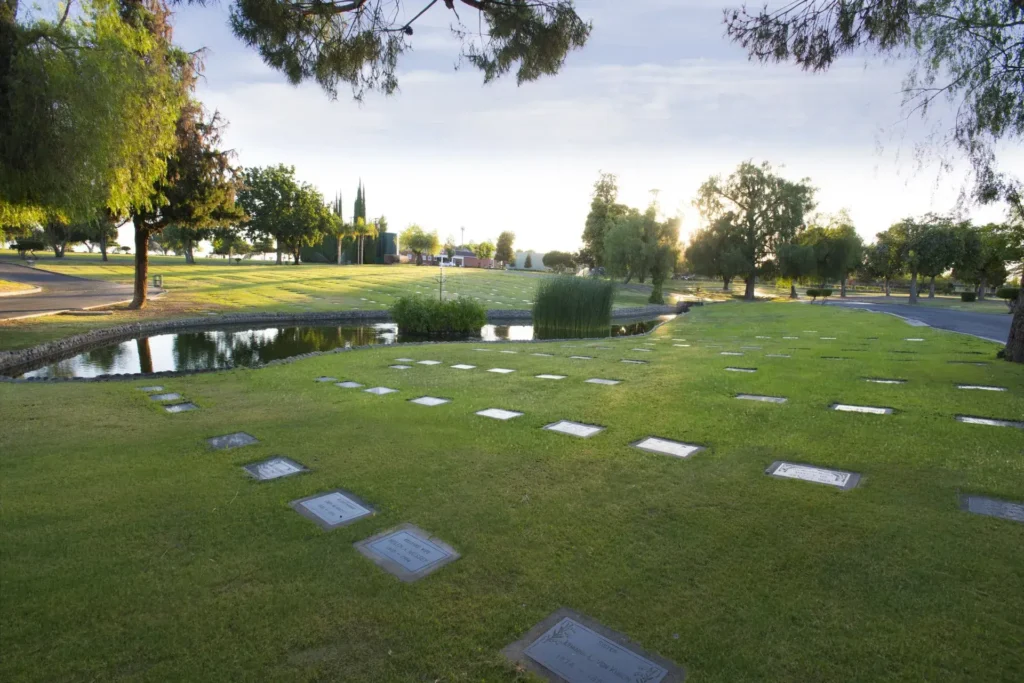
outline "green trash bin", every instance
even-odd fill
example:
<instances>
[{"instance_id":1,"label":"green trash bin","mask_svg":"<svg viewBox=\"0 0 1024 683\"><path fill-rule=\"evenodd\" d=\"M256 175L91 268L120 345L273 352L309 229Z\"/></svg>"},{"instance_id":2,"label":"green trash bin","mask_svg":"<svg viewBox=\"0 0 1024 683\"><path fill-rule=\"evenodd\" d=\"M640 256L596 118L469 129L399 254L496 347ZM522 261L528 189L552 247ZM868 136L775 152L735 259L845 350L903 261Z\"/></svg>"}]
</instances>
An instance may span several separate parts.
<instances>
[{"instance_id":1,"label":"green trash bin","mask_svg":"<svg viewBox=\"0 0 1024 683\"><path fill-rule=\"evenodd\" d=\"M153 275L153 286L159 288L163 287L162 286L162 275Z\"/></svg>"}]
</instances>

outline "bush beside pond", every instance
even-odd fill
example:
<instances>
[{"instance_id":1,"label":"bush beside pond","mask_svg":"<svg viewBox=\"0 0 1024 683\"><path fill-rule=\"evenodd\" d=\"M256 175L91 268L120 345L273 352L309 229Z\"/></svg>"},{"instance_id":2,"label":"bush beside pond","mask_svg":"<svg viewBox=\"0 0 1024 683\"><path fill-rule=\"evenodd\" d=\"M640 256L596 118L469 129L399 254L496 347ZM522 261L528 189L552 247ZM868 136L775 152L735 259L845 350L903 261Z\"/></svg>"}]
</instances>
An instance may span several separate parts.
<instances>
[{"instance_id":1,"label":"bush beside pond","mask_svg":"<svg viewBox=\"0 0 1024 683\"><path fill-rule=\"evenodd\" d=\"M461 297L445 301L439 301L423 296L408 296L399 298L391 307L391 314L394 321L398 326L400 333L430 338L447 338L477 335L486 323L486 311L481 304L467 297Z\"/></svg>"},{"instance_id":2,"label":"bush beside pond","mask_svg":"<svg viewBox=\"0 0 1024 683\"><path fill-rule=\"evenodd\" d=\"M534 336L539 339L601 337L608 336L614 295L614 284L606 280L565 275L545 279L538 287L533 310Z\"/></svg>"}]
</instances>

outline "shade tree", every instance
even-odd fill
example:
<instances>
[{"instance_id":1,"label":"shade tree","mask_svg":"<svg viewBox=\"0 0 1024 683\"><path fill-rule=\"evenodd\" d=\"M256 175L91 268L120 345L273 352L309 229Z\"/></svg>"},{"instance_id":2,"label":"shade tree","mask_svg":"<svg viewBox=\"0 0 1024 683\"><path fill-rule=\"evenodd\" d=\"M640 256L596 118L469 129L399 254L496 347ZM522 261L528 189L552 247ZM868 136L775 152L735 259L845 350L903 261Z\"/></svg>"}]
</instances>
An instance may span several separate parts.
<instances>
[{"instance_id":1,"label":"shade tree","mask_svg":"<svg viewBox=\"0 0 1024 683\"><path fill-rule=\"evenodd\" d=\"M513 246L515 238L515 234L510 231L503 231L499 236L497 240L494 257L496 261L506 264L510 263L514 261L514 255Z\"/></svg>"},{"instance_id":2,"label":"shade tree","mask_svg":"<svg viewBox=\"0 0 1024 683\"><path fill-rule=\"evenodd\" d=\"M436 231L426 232L418 224L412 224L401 233L399 238L400 246L404 249L409 249L416 257L416 265L422 265L423 254L434 255L440 252L440 242L439 237Z\"/></svg>"},{"instance_id":3,"label":"shade tree","mask_svg":"<svg viewBox=\"0 0 1024 683\"><path fill-rule=\"evenodd\" d=\"M790 280L790 298L797 299L796 282L811 277L817 273L817 263L813 245L790 242L778 246L776 252L776 262L779 276Z\"/></svg>"},{"instance_id":4,"label":"shade tree","mask_svg":"<svg viewBox=\"0 0 1024 683\"><path fill-rule=\"evenodd\" d=\"M723 282L723 291L728 291L733 279L745 271L747 260L742 251L743 241L733 228L731 217L722 216L709 226L694 233L684 253L685 264L696 274L711 278L720 278Z\"/></svg>"},{"instance_id":5,"label":"shade tree","mask_svg":"<svg viewBox=\"0 0 1024 683\"><path fill-rule=\"evenodd\" d=\"M496 247L491 241L485 241L474 246L473 250L478 259L489 259L494 256Z\"/></svg>"},{"instance_id":6,"label":"shade tree","mask_svg":"<svg viewBox=\"0 0 1024 683\"><path fill-rule=\"evenodd\" d=\"M729 231L742 245L740 250L744 258L745 299L753 301L756 277L761 269L773 261L777 246L789 242L814 206L814 189L807 180L790 181L775 173L767 162L758 165L744 161L729 177L713 176L702 184L693 203L708 224L725 220Z\"/></svg>"},{"instance_id":7,"label":"shade tree","mask_svg":"<svg viewBox=\"0 0 1024 683\"><path fill-rule=\"evenodd\" d=\"M604 265L605 252L604 243L605 237L617 219L626 214L628 207L617 201L618 193L617 178L614 174L601 172L594 185L590 210L587 216L582 237L583 246L579 254L580 263L593 267L600 267Z\"/></svg>"}]
</instances>

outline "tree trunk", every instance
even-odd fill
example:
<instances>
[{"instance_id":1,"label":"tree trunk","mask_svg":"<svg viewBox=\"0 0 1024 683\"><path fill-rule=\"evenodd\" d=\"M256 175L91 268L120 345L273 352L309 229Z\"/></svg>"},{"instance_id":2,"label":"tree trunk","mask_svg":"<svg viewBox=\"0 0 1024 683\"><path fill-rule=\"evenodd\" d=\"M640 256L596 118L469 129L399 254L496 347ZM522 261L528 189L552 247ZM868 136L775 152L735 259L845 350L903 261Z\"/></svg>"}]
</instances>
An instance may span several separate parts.
<instances>
[{"instance_id":1,"label":"tree trunk","mask_svg":"<svg viewBox=\"0 0 1024 683\"><path fill-rule=\"evenodd\" d=\"M733 278L731 277L727 277L723 276L723 291L730 291L730 284Z\"/></svg>"},{"instance_id":2,"label":"tree trunk","mask_svg":"<svg viewBox=\"0 0 1024 683\"><path fill-rule=\"evenodd\" d=\"M337 243L336 264L341 266L342 262L342 246L343 238L340 234L337 237Z\"/></svg>"},{"instance_id":3,"label":"tree trunk","mask_svg":"<svg viewBox=\"0 0 1024 683\"><path fill-rule=\"evenodd\" d=\"M1019 363L1024 363L1024 287L1022 287L1016 303L1006 347L1005 354L1006 360Z\"/></svg>"},{"instance_id":4,"label":"tree trunk","mask_svg":"<svg viewBox=\"0 0 1024 683\"><path fill-rule=\"evenodd\" d=\"M746 279L746 285L745 289L744 300L749 301L753 301L755 298L755 275L749 275Z\"/></svg>"},{"instance_id":5,"label":"tree trunk","mask_svg":"<svg viewBox=\"0 0 1024 683\"><path fill-rule=\"evenodd\" d=\"M140 364L140 373L153 373L153 365L149 337L136 339L136 343Z\"/></svg>"},{"instance_id":6,"label":"tree trunk","mask_svg":"<svg viewBox=\"0 0 1024 683\"><path fill-rule=\"evenodd\" d=\"M796 288L794 283L791 280L790 298L793 299L797 299L798 297Z\"/></svg>"},{"instance_id":7,"label":"tree trunk","mask_svg":"<svg viewBox=\"0 0 1024 683\"><path fill-rule=\"evenodd\" d=\"M913 304L917 303L918 297L918 293L917 282L918 274L915 270L912 274L910 285L909 303Z\"/></svg>"},{"instance_id":8,"label":"tree trunk","mask_svg":"<svg viewBox=\"0 0 1024 683\"><path fill-rule=\"evenodd\" d=\"M280 240L279 238L275 236L276 254L276 264L281 266L282 262L282 250Z\"/></svg>"},{"instance_id":9,"label":"tree trunk","mask_svg":"<svg viewBox=\"0 0 1024 683\"><path fill-rule=\"evenodd\" d=\"M933 300L935 297L935 284L936 276L932 275L930 279L929 287L929 291L928 298Z\"/></svg>"},{"instance_id":10,"label":"tree trunk","mask_svg":"<svg viewBox=\"0 0 1024 683\"><path fill-rule=\"evenodd\" d=\"M887 276L884 280L884 292L886 297L891 297L891 281Z\"/></svg>"},{"instance_id":11,"label":"tree trunk","mask_svg":"<svg viewBox=\"0 0 1024 683\"><path fill-rule=\"evenodd\" d=\"M147 228L137 225L142 221L137 221L135 229L135 262L134 295L129 309L140 310L146 306L147 300L148 256L147 248L150 232Z\"/></svg>"},{"instance_id":12,"label":"tree trunk","mask_svg":"<svg viewBox=\"0 0 1024 683\"><path fill-rule=\"evenodd\" d=\"M300 256L301 246L296 246L293 250L293 255L294 265L296 266L300 265Z\"/></svg>"},{"instance_id":13,"label":"tree trunk","mask_svg":"<svg viewBox=\"0 0 1024 683\"><path fill-rule=\"evenodd\" d=\"M982 276L978 287L977 294L977 300L981 301L985 300L985 296L987 288L987 278L984 276Z\"/></svg>"},{"instance_id":14,"label":"tree trunk","mask_svg":"<svg viewBox=\"0 0 1024 683\"><path fill-rule=\"evenodd\" d=\"M840 294L841 298L845 298L847 295L847 277L844 276L841 280L841 290Z\"/></svg>"},{"instance_id":15,"label":"tree trunk","mask_svg":"<svg viewBox=\"0 0 1024 683\"><path fill-rule=\"evenodd\" d=\"M194 246L193 240L186 238L183 241L183 247L185 259L186 264L193 264L195 263L193 250Z\"/></svg>"},{"instance_id":16,"label":"tree trunk","mask_svg":"<svg viewBox=\"0 0 1024 683\"><path fill-rule=\"evenodd\" d=\"M108 238L105 230L103 230L100 237L99 246L101 255L104 262L108 261L107 250L108 242Z\"/></svg>"},{"instance_id":17,"label":"tree trunk","mask_svg":"<svg viewBox=\"0 0 1024 683\"><path fill-rule=\"evenodd\" d=\"M418 266L422 265L422 253L417 252L419 253L416 253L416 265Z\"/></svg>"}]
</instances>

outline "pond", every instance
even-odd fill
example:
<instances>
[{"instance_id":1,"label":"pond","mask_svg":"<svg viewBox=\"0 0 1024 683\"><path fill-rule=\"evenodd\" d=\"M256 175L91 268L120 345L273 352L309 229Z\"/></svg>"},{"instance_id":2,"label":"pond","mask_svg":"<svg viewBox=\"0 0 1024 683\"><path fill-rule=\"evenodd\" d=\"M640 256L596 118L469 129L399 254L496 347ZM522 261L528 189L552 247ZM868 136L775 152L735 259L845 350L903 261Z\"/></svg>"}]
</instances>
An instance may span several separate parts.
<instances>
[{"instance_id":1,"label":"pond","mask_svg":"<svg viewBox=\"0 0 1024 683\"><path fill-rule=\"evenodd\" d=\"M21 378L84 378L108 375L165 372L182 372L258 366L268 362L313 352L322 352L349 346L382 345L418 340L401 335L393 322L361 326L305 326L241 327L187 331L155 335L102 346L59 361L44 362L21 372ZM525 341L534 339L533 325L484 325L478 338L484 341ZM619 322L610 329L609 336L624 336L644 333L658 324L660 320Z\"/></svg>"}]
</instances>

